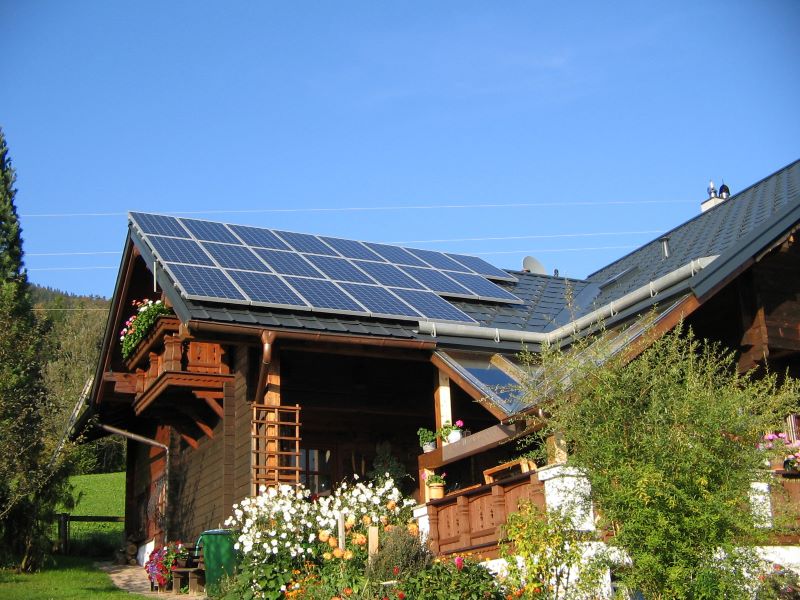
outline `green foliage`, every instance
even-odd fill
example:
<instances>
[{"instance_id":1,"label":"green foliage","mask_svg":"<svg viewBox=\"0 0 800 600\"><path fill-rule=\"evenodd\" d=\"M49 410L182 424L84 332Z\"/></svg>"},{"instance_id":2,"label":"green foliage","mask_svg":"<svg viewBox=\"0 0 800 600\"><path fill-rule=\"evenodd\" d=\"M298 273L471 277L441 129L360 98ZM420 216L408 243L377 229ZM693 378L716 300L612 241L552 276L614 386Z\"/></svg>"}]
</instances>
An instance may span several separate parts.
<instances>
[{"instance_id":1,"label":"green foliage","mask_svg":"<svg viewBox=\"0 0 800 600\"><path fill-rule=\"evenodd\" d=\"M435 562L427 569L414 573L400 581L396 589L402 591L406 598L416 600L481 600L500 599L504 598L503 591L494 577L487 569L469 559L460 557L454 559Z\"/></svg>"},{"instance_id":2,"label":"green foliage","mask_svg":"<svg viewBox=\"0 0 800 600\"><path fill-rule=\"evenodd\" d=\"M419 440L420 446L423 446L428 443L432 443L436 441L437 437L435 432L430 430L426 428L419 428L417 433Z\"/></svg>"},{"instance_id":3,"label":"green foliage","mask_svg":"<svg viewBox=\"0 0 800 600\"><path fill-rule=\"evenodd\" d=\"M379 549L372 562L367 566L366 573L367 578L376 581L386 581L398 579L421 571L427 568L433 561L433 555L420 539L418 535L411 535L407 529L397 528L383 535L380 540Z\"/></svg>"},{"instance_id":4,"label":"green foliage","mask_svg":"<svg viewBox=\"0 0 800 600\"><path fill-rule=\"evenodd\" d=\"M51 406L45 417L44 426L51 436L59 439L64 435L71 413L87 382L94 372L99 356L109 303L106 299L71 295L53 289L31 286L32 297L35 301L39 314L47 315L50 326L46 335L47 360L44 366L44 380ZM84 442L66 447L75 473L95 473L119 471L125 468L125 442L115 435L90 442Z\"/></svg>"},{"instance_id":5,"label":"green foliage","mask_svg":"<svg viewBox=\"0 0 800 600\"><path fill-rule=\"evenodd\" d=\"M172 314L172 310L167 307L159 301L146 300L138 301L134 300L132 305L136 308L136 312L126 321L125 326L121 332L122 350L122 355L126 359L133 355L136 348L151 330L160 316Z\"/></svg>"},{"instance_id":6,"label":"green foliage","mask_svg":"<svg viewBox=\"0 0 800 600\"><path fill-rule=\"evenodd\" d=\"M593 500L607 527L615 532L610 544L624 550L632 561L621 573L621 581L628 590L640 590L647 598L735 598L748 596L744 572L754 572L755 558L741 546L760 538L749 508L750 483L763 467L764 456L757 447L763 433L781 428L782 417L796 409L798 383L790 380L780 386L774 374L759 379L737 374L732 357L680 328L655 341L642 355L628 364L620 357L609 359L602 343L584 344L570 352L546 351L531 371L534 376L527 386L527 392L540 398L542 388L548 391L550 418L545 431L562 433L572 451L569 462L585 472L591 484Z\"/></svg>"},{"instance_id":7,"label":"green foliage","mask_svg":"<svg viewBox=\"0 0 800 600\"><path fill-rule=\"evenodd\" d=\"M509 515L505 528L508 541L501 546L501 553L508 563L508 575L504 583L511 590L514 596L528 600L532 599L553 600L560 598L593 598L600 581L601 574L606 566L604 558L599 554L592 557L583 557L588 543L593 540L585 533L577 530L573 516L569 511L549 511L545 513L529 502L522 502L518 511Z\"/></svg>"},{"instance_id":8,"label":"green foliage","mask_svg":"<svg viewBox=\"0 0 800 600\"><path fill-rule=\"evenodd\" d=\"M0 598L7 600L73 600L77 599L102 600L145 600L145 596L129 593L114 586L107 574L99 570L94 564L92 559L62 556L57 556L43 567L41 571L33 574L19 574L0 570Z\"/></svg>"}]
</instances>

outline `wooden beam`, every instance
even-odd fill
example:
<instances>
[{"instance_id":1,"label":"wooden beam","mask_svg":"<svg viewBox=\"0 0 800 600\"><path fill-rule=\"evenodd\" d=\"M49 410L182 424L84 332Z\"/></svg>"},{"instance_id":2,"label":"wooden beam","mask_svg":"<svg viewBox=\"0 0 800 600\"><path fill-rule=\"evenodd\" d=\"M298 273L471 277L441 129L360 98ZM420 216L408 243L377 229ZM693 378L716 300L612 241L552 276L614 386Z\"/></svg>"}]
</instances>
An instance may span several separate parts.
<instances>
[{"instance_id":1,"label":"wooden beam","mask_svg":"<svg viewBox=\"0 0 800 600\"><path fill-rule=\"evenodd\" d=\"M440 368L435 375L435 389L434 393L435 411L436 429L441 429L445 422L453 423L449 377ZM440 446L448 443L446 439L440 439Z\"/></svg>"},{"instance_id":2,"label":"wooden beam","mask_svg":"<svg viewBox=\"0 0 800 600\"><path fill-rule=\"evenodd\" d=\"M186 441L189 446L196 450L199 446L199 444L197 440L187 434L181 432L180 435L183 440Z\"/></svg>"},{"instance_id":3,"label":"wooden beam","mask_svg":"<svg viewBox=\"0 0 800 600\"><path fill-rule=\"evenodd\" d=\"M195 393L196 397L203 399L206 403L215 413L221 420L224 416L224 410L223 406L219 403L217 399L213 397L206 396L202 394Z\"/></svg>"},{"instance_id":4,"label":"wooden beam","mask_svg":"<svg viewBox=\"0 0 800 600\"><path fill-rule=\"evenodd\" d=\"M520 434L524 429L524 424L498 424L464 437L460 440L419 456L418 463L420 469L434 469L471 456L482 453L498 446L513 437Z\"/></svg>"}]
</instances>

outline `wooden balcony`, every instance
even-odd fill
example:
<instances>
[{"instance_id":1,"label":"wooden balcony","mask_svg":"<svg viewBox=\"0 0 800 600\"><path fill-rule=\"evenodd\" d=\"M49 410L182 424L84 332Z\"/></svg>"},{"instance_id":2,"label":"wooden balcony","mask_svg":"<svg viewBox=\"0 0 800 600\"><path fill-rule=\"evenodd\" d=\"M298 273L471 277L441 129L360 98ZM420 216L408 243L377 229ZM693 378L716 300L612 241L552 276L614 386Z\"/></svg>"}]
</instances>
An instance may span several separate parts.
<instances>
[{"instance_id":1,"label":"wooden balcony","mask_svg":"<svg viewBox=\"0 0 800 600\"><path fill-rule=\"evenodd\" d=\"M488 558L496 556L498 543L502 538L502 528L509 513L516 511L520 500L530 500L541 509L545 509L544 484L538 480L537 472L519 474L491 484L479 485L449 494L442 499L429 501L427 507L430 529L430 541L433 552L440 555L473 552Z\"/></svg>"},{"instance_id":2,"label":"wooden balcony","mask_svg":"<svg viewBox=\"0 0 800 600\"><path fill-rule=\"evenodd\" d=\"M474 486L453 492L441 499L431 501L426 505L430 529L429 538L432 551L438 555L450 555L471 552L486 558L495 558L498 554L498 544L503 538L503 527L509 514L516 511L520 500L532 501L541 511L546 509L544 486L535 471L519 474L490 484ZM771 484L771 499L774 518L774 529L770 536L769 544L782 545L800 545L800 473L774 471L777 478Z\"/></svg>"}]
</instances>

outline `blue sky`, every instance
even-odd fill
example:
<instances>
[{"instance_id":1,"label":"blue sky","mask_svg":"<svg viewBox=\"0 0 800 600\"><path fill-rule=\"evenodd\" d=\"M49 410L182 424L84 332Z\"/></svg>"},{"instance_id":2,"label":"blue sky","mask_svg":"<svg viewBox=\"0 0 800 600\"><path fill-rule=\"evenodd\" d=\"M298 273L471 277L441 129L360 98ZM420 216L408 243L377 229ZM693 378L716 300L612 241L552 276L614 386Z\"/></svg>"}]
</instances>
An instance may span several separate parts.
<instances>
[{"instance_id":1,"label":"blue sky","mask_svg":"<svg viewBox=\"0 0 800 600\"><path fill-rule=\"evenodd\" d=\"M501 267L518 268L527 253L564 275L582 277L697 213L709 178L724 179L735 193L800 157L799 78L800 2L780 1L624 3L480 2L61 2L0 0L0 55L4 56L0 118L18 175L17 196L31 281L73 292L111 296L130 210L191 214L203 218L476 254Z\"/></svg>"}]
</instances>

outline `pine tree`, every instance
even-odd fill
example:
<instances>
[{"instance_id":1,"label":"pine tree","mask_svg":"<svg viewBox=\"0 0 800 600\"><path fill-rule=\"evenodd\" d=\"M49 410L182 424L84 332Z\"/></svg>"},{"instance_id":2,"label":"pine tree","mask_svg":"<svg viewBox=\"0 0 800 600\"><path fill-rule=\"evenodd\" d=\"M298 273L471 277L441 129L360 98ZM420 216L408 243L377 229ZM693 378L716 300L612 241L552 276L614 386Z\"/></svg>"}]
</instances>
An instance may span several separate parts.
<instances>
[{"instance_id":1,"label":"pine tree","mask_svg":"<svg viewBox=\"0 0 800 600\"><path fill-rule=\"evenodd\" d=\"M22 266L22 245L21 230L14 202L16 190L14 186L16 177L8 154L8 150L3 131L0 128L0 273L4 281L26 279L21 272Z\"/></svg>"},{"instance_id":2,"label":"pine tree","mask_svg":"<svg viewBox=\"0 0 800 600\"><path fill-rule=\"evenodd\" d=\"M47 395L43 384L41 364L44 328L34 315L27 278L22 268L22 244L21 231L14 202L15 192L14 186L15 177L2 130L0 130L0 263L0 395L0 566L14 562L22 570L32 570L38 567L46 547L45 527L64 483L61 468L48 469L47 442L43 426L43 417L48 411Z\"/></svg>"}]
</instances>

